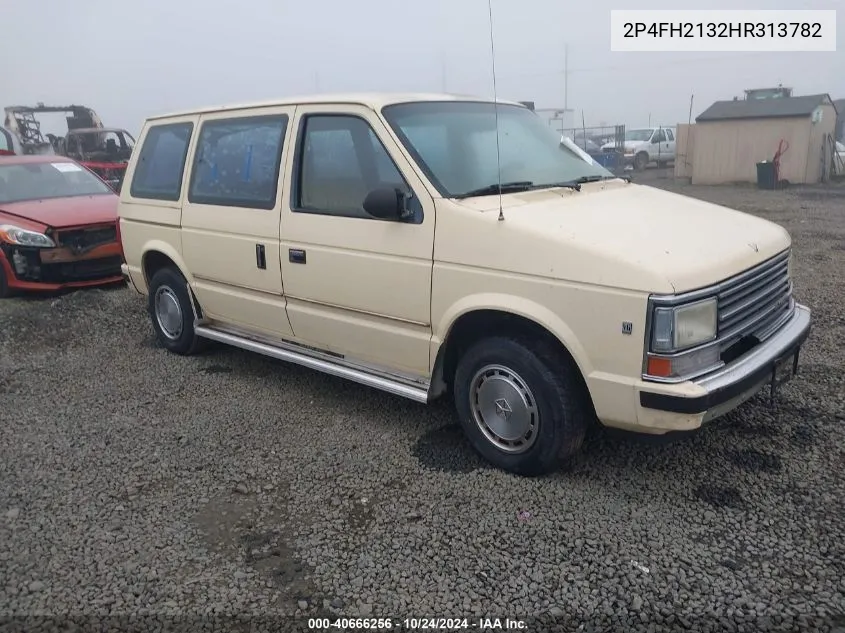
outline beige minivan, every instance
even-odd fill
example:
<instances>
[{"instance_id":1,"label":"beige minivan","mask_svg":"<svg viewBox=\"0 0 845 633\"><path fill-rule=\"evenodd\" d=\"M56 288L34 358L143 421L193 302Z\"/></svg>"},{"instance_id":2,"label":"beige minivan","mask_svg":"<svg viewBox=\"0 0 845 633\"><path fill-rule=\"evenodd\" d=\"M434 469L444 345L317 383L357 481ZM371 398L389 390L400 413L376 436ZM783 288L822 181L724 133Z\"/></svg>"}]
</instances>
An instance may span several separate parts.
<instances>
[{"instance_id":1,"label":"beige minivan","mask_svg":"<svg viewBox=\"0 0 845 633\"><path fill-rule=\"evenodd\" d=\"M504 469L526 475L549 472L578 450L590 423L653 434L694 429L734 408L764 388L775 391L797 371L799 349L810 329L810 310L792 300L790 235L780 226L737 211L630 182L586 161L523 104L451 95L328 95L205 109L148 118L129 165L118 211L128 279L147 298L152 324L162 345L176 354L191 354L207 338L329 373L420 402L451 393L466 436L486 459Z\"/></svg>"}]
</instances>

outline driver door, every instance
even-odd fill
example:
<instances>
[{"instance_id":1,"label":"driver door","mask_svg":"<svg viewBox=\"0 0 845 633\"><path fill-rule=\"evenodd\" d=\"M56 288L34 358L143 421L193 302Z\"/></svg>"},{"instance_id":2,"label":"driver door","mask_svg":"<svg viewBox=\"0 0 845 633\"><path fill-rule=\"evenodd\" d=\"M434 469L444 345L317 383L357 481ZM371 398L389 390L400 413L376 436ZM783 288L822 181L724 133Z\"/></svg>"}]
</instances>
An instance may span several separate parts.
<instances>
[{"instance_id":1,"label":"driver door","mask_svg":"<svg viewBox=\"0 0 845 633\"><path fill-rule=\"evenodd\" d=\"M345 357L413 376L429 375L429 346L431 334L431 292L435 212L433 201L384 124L371 109L353 105L311 105L297 108L292 129L297 130L296 148L286 175L280 232L282 273L290 323L297 340ZM363 211L363 200L371 190L384 186L399 187L411 195L409 205L415 214L407 221L375 219Z\"/></svg>"}]
</instances>

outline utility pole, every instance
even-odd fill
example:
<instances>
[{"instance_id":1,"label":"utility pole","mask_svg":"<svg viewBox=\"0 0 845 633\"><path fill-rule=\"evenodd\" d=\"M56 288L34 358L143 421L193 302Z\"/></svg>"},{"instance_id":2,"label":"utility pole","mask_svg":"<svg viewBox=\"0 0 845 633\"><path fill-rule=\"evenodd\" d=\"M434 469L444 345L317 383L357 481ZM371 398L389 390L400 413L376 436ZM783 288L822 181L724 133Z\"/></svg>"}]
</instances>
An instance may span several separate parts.
<instances>
[{"instance_id":1,"label":"utility pole","mask_svg":"<svg viewBox=\"0 0 845 633\"><path fill-rule=\"evenodd\" d=\"M568 44L565 44L564 57L564 110L568 112Z\"/></svg>"}]
</instances>

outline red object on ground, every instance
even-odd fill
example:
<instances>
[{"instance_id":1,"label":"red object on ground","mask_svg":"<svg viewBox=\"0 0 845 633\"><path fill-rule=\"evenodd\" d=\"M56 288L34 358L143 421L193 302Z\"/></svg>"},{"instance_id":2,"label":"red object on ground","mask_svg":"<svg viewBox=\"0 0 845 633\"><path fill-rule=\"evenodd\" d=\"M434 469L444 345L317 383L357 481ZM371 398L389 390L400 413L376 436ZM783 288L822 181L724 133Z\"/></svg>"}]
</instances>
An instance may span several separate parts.
<instances>
[{"instance_id":1,"label":"red object on ground","mask_svg":"<svg viewBox=\"0 0 845 633\"><path fill-rule=\"evenodd\" d=\"M780 182L780 159L784 153L789 149L789 143L782 139L779 142L778 149L774 156L773 160L774 170L774 176L775 186L777 187Z\"/></svg>"},{"instance_id":2,"label":"red object on ground","mask_svg":"<svg viewBox=\"0 0 845 633\"><path fill-rule=\"evenodd\" d=\"M125 261L117 228L117 214L118 196L92 173L69 158L54 155L22 156L0 156L0 276L0 297L16 291L54 291L59 289L111 284L124 280L119 266ZM3 173L7 167L31 165L32 176L23 193L5 178ZM76 173L76 180L50 181L50 187L63 186L68 188L69 195L51 197L46 186L42 197L38 196L41 179L67 173ZM20 236L8 236L15 229L33 232L48 237L54 246L38 246L16 243ZM57 171L43 175L43 166ZM19 172L14 176L19 179L24 173Z\"/></svg>"}]
</instances>

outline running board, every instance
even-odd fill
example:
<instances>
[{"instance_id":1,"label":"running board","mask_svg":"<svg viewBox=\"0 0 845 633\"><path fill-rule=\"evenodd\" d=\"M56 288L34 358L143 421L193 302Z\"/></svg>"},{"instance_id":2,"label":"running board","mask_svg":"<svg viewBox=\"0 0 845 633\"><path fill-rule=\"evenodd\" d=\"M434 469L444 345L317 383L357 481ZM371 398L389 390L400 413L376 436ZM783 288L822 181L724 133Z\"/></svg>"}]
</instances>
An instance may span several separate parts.
<instances>
[{"instance_id":1,"label":"running board","mask_svg":"<svg viewBox=\"0 0 845 633\"><path fill-rule=\"evenodd\" d=\"M194 330L198 336L295 364L352 381L422 403L427 403L429 399L428 385L410 382L374 372L339 359L334 359L329 355L285 343L269 344L204 325L197 325Z\"/></svg>"}]
</instances>

